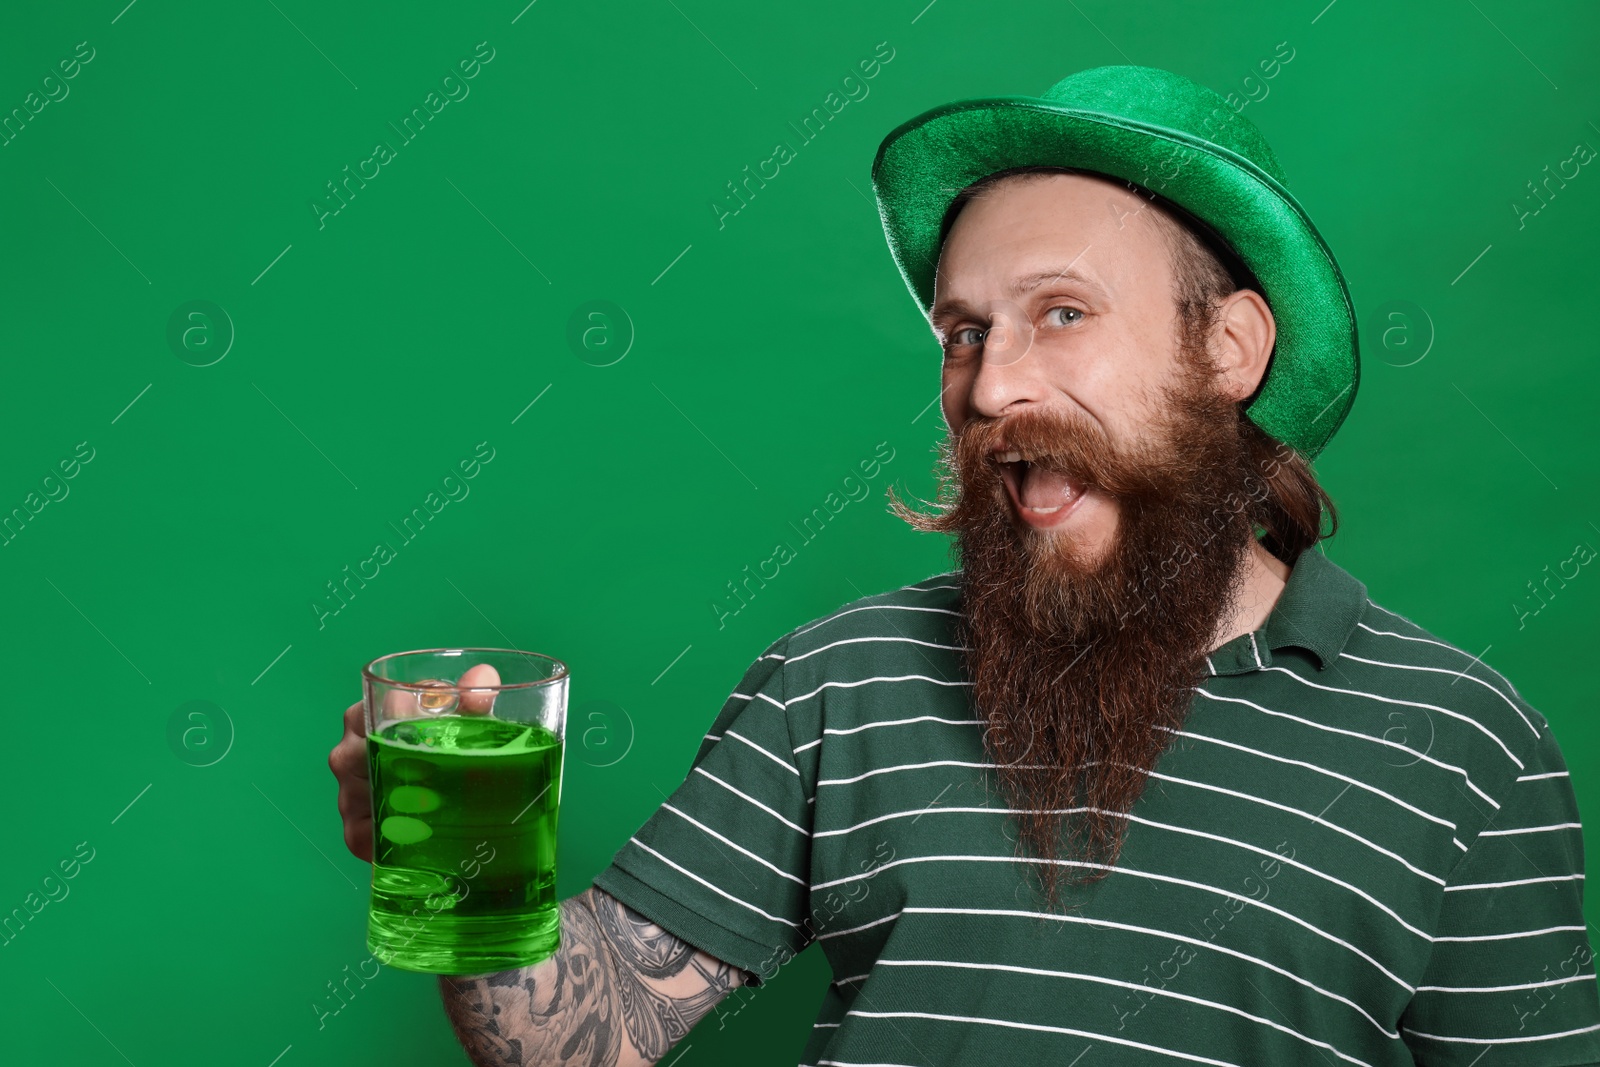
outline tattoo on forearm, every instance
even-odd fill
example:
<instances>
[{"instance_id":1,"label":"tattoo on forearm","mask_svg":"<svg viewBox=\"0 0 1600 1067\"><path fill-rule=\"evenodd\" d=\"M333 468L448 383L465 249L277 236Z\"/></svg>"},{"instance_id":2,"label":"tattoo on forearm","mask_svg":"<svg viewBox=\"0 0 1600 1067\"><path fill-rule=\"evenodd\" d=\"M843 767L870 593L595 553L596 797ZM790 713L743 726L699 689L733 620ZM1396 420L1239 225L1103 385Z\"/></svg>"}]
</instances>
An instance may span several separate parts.
<instances>
[{"instance_id":1,"label":"tattoo on forearm","mask_svg":"<svg viewBox=\"0 0 1600 1067\"><path fill-rule=\"evenodd\" d=\"M615 993L610 981L611 961L586 893L560 903L561 944L552 958L553 972L535 981L527 969L508 971L482 978L440 977L446 1012L462 1043L485 1062L508 1067L554 1064L588 1067L616 1067L622 1040Z\"/></svg>"},{"instance_id":2,"label":"tattoo on forearm","mask_svg":"<svg viewBox=\"0 0 1600 1067\"><path fill-rule=\"evenodd\" d=\"M697 957L697 950L603 892L593 888L560 903L561 945L535 979L527 968L476 978L439 976L446 1013L460 1040L478 1062L505 1067L557 1064L567 1067L616 1067L623 1053L624 1035L647 1061L656 1062L740 980L737 969L718 961L708 969ZM651 984L671 982L676 995L668 995Z\"/></svg>"},{"instance_id":3,"label":"tattoo on forearm","mask_svg":"<svg viewBox=\"0 0 1600 1067\"><path fill-rule=\"evenodd\" d=\"M662 1058L734 985L734 968L719 961L711 972L694 959L697 950L607 894L593 899L599 926L623 964L616 976L621 1012L630 1039L643 1056L652 1061ZM679 997L667 996L648 985L643 979L662 981L674 978L691 966L701 978L694 991Z\"/></svg>"}]
</instances>

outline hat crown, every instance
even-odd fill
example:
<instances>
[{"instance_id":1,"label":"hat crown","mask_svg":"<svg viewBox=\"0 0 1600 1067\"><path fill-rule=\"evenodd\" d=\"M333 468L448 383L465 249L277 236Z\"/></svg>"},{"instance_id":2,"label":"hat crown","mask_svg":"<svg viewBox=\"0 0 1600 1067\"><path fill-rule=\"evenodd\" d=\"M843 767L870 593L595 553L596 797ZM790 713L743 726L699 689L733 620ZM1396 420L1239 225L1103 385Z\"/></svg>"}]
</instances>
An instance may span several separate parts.
<instances>
[{"instance_id":1,"label":"hat crown","mask_svg":"<svg viewBox=\"0 0 1600 1067\"><path fill-rule=\"evenodd\" d=\"M1219 93L1171 71L1143 66L1116 65L1085 69L1060 80L1042 95L1042 99L1056 106L1105 114L1145 125L1179 131L1225 149L1249 161L1284 187L1288 184L1279 162L1260 130Z\"/></svg>"}]
</instances>

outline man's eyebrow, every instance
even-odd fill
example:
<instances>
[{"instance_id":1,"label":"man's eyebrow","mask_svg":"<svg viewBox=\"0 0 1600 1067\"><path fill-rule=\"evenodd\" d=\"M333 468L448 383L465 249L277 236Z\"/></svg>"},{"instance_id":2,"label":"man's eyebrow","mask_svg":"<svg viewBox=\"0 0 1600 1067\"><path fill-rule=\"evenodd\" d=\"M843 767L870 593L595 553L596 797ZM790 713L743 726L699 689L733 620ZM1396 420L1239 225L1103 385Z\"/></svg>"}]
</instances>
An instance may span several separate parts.
<instances>
[{"instance_id":1,"label":"man's eyebrow","mask_svg":"<svg viewBox=\"0 0 1600 1067\"><path fill-rule=\"evenodd\" d=\"M1069 266L1064 268L1035 271L1012 280L1007 289L1014 294L1021 295L1034 290L1052 281L1061 281L1076 284L1103 298L1107 295L1105 288L1093 279ZM930 316L932 321L936 325L954 316L963 315L973 316L977 313L961 300L941 300L934 305Z\"/></svg>"},{"instance_id":2,"label":"man's eyebrow","mask_svg":"<svg viewBox=\"0 0 1600 1067\"><path fill-rule=\"evenodd\" d=\"M1019 277L1013 281L1010 288L1015 293L1023 293L1031 291L1050 281L1061 280L1081 285L1103 295L1105 291L1103 287L1093 279L1082 273L1069 267L1054 270L1048 269L1035 272Z\"/></svg>"}]
</instances>

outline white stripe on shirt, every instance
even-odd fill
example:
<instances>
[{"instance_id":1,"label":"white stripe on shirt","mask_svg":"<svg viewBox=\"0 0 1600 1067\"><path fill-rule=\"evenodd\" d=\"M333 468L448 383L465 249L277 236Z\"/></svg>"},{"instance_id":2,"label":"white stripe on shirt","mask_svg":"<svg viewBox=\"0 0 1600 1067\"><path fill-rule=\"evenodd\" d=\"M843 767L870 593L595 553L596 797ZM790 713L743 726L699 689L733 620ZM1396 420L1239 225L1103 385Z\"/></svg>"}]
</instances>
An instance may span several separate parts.
<instances>
[{"instance_id":1,"label":"white stripe on shirt","mask_svg":"<svg viewBox=\"0 0 1600 1067\"><path fill-rule=\"evenodd\" d=\"M952 961L888 959L879 958L874 966L918 966L959 969L990 970L1046 977L1059 977L1102 984L1170 998L1225 1012L1274 1029L1315 1047L1324 1049L1349 1062L1366 1067L1373 1067L1364 1061L1341 1052L1331 1044L1310 1037L1294 1029L1230 1005L1166 989L1084 973L1014 965Z\"/></svg>"},{"instance_id":2,"label":"white stripe on shirt","mask_svg":"<svg viewBox=\"0 0 1600 1067\"><path fill-rule=\"evenodd\" d=\"M809 835L809 831L784 817L774 809L738 789L707 771L702 766L693 768L694 772L703 775L724 788L771 815L786 825L802 833Z\"/></svg>"},{"instance_id":3,"label":"white stripe on shirt","mask_svg":"<svg viewBox=\"0 0 1600 1067\"><path fill-rule=\"evenodd\" d=\"M1242 704L1268 715L1288 719L1319 730L1360 739L1404 752L1419 760L1460 775L1470 789L1497 810L1501 807L1493 798L1476 786L1465 769L1439 760L1424 752L1419 752L1401 743L1355 731L1329 725L1271 709L1242 698L1221 696L1198 688L1194 691L1213 700ZM1274 671L1279 668L1267 668Z\"/></svg>"},{"instance_id":4,"label":"white stripe on shirt","mask_svg":"<svg viewBox=\"0 0 1600 1067\"><path fill-rule=\"evenodd\" d=\"M1124 866L1111 866L1094 862L1060 859L1037 859L1033 862L1048 862L1053 864L1106 870L1116 874L1176 884L1238 900L1277 915L1349 951L1365 960L1408 993L1415 991L1413 987L1365 952L1346 941L1283 909L1206 884L1172 876L1137 870ZM910 863L935 862L1017 862L1013 856L971 855L907 857L891 860L876 867L871 871L847 876L811 886L812 892L850 882L873 877L885 870Z\"/></svg>"},{"instance_id":5,"label":"white stripe on shirt","mask_svg":"<svg viewBox=\"0 0 1600 1067\"><path fill-rule=\"evenodd\" d=\"M1600 1029L1600 1023L1589 1026L1550 1034L1520 1037L1478 1038L1455 1037L1424 1033L1408 1028L1403 1029L1405 1033L1417 1037L1451 1043L1482 1044L1493 1045L1531 1042L1549 1040L1593 1032Z\"/></svg>"},{"instance_id":6,"label":"white stripe on shirt","mask_svg":"<svg viewBox=\"0 0 1600 1067\"><path fill-rule=\"evenodd\" d=\"M903 637L870 636L855 638L841 639L789 658L788 663L794 663L829 649L843 645L874 642L897 643L907 643L927 647L955 651L966 651L966 646L947 645Z\"/></svg>"},{"instance_id":7,"label":"white stripe on shirt","mask_svg":"<svg viewBox=\"0 0 1600 1067\"><path fill-rule=\"evenodd\" d=\"M960 613L950 609L885 603L887 604L868 605L847 609L828 616L816 622L800 628L788 636L792 639L800 636L846 615L861 611L878 610L901 610L921 612L939 613L956 616Z\"/></svg>"},{"instance_id":8,"label":"white stripe on shirt","mask_svg":"<svg viewBox=\"0 0 1600 1067\"><path fill-rule=\"evenodd\" d=\"M799 777L800 772L792 765L740 734L736 733L731 728L724 731L724 736L739 741L765 756L787 771Z\"/></svg>"},{"instance_id":9,"label":"white stripe on shirt","mask_svg":"<svg viewBox=\"0 0 1600 1067\"><path fill-rule=\"evenodd\" d=\"M804 886L804 880L778 867L764 858L697 820L674 806L669 802L663 802L661 807L679 816L709 835L716 838L784 878Z\"/></svg>"},{"instance_id":10,"label":"white stripe on shirt","mask_svg":"<svg viewBox=\"0 0 1600 1067\"><path fill-rule=\"evenodd\" d=\"M1525 766L1498 736L1481 722L1463 713L1438 705L1386 696L1374 693L1322 685L1301 676L1288 668L1268 667L1264 670L1286 674L1305 686L1329 692L1362 697L1385 703L1433 710L1468 723L1496 743L1520 771Z\"/></svg>"},{"instance_id":11,"label":"white stripe on shirt","mask_svg":"<svg viewBox=\"0 0 1600 1067\"><path fill-rule=\"evenodd\" d=\"M1456 830L1456 824L1447 819L1429 813L1376 787L1342 774L1307 762L1269 753L1233 742L1185 730L1176 730L1166 727L1157 727L1179 736L1201 740L1255 755L1273 761L1306 768L1362 789L1387 800L1423 818L1452 830Z\"/></svg>"},{"instance_id":12,"label":"white stripe on shirt","mask_svg":"<svg viewBox=\"0 0 1600 1067\"><path fill-rule=\"evenodd\" d=\"M786 707L814 697L828 688L847 689L878 682L898 682L916 680L949 687L971 686L973 682L965 680L949 681L922 675L913 674L902 676L876 676L849 682L826 682L809 692L788 699L783 706Z\"/></svg>"},{"instance_id":13,"label":"white stripe on shirt","mask_svg":"<svg viewBox=\"0 0 1600 1067\"><path fill-rule=\"evenodd\" d=\"M635 837L630 836L629 841L657 858L669 866L728 900L768 919L798 929L801 925L787 919L769 914L762 909L736 897L646 845Z\"/></svg>"},{"instance_id":14,"label":"white stripe on shirt","mask_svg":"<svg viewBox=\"0 0 1600 1067\"><path fill-rule=\"evenodd\" d=\"M1268 961L1213 942L1162 929L1076 915L1067 915L1021 910L907 906L902 911L907 914L949 914L975 916L1001 916L1075 923L1148 935L1164 941L1176 941L1211 950L1259 966L1353 1009L1387 1037L1398 1037L1398 1032L1384 1027L1358 1003ZM878 920L854 929L865 929L885 920ZM854 931L847 930L836 932L841 935Z\"/></svg>"},{"instance_id":15,"label":"white stripe on shirt","mask_svg":"<svg viewBox=\"0 0 1600 1067\"><path fill-rule=\"evenodd\" d=\"M1444 674L1474 682L1493 692L1517 714L1533 733L1535 737L1539 737L1539 731L1515 703L1493 686L1488 683L1469 674L1438 667L1393 663L1366 659L1345 651L1341 657L1371 665Z\"/></svg>"},{"instance_id":16,"label":"white stripe on shirt","mask_svg":"<svg viewBox=\"0 0 1600 1067\"><path fill-rule=\"evenodd\" d=\"M980 1017L904 1011L886 1012L852 1009L846 1014L869 1018L920 1018L938 1021L976 1023L1018 1029L1064 1034L1099 1041L1104 1041L1217 1067L1245 1067L1238 1064L1183 1052L1091 1031Z\"/></svg>"}]
</instances>

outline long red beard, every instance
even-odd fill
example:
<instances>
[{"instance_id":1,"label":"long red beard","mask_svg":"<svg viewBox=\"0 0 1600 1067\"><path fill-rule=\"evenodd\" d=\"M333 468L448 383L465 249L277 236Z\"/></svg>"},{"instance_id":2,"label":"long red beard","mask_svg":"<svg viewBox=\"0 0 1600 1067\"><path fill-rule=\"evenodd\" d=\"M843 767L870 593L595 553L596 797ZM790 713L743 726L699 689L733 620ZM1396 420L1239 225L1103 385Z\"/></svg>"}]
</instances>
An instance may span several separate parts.
<instances>
[{"instance_id":1,"label":"long red beard","mask_svg":"<svg viewBox=\"0 0 1600 1067\"><path fill-rule=\"evenodd\" d=\"M893 501L896 512L919 529L952 533L963 574L962 610L956 624L978 714L985 720L984 744L1013 810L1018 860L1031 856L1043 898L1054 907L1060 881L1083 885L1107 875L1119 856L1130 811L1154 765L1184 719L1221 621L1232 614L1242 587L1253 528L1245 503L1252 480L1237 404L1218 394L1203 364L1188 362L1177 389L1167 395L1164 418L1137 447L1118 452L1095 422L1074 413L1046 416L1030 409L1010 418L969 420L955 441L942 442L939 476L944 512L930 518ZM1000 435L1009 446L1097 488L1118 502L1117 533L1099 563L1084 558L1073 536L1036 531L1017 520L990 449Z\"/></svg>"}]
</instances>

